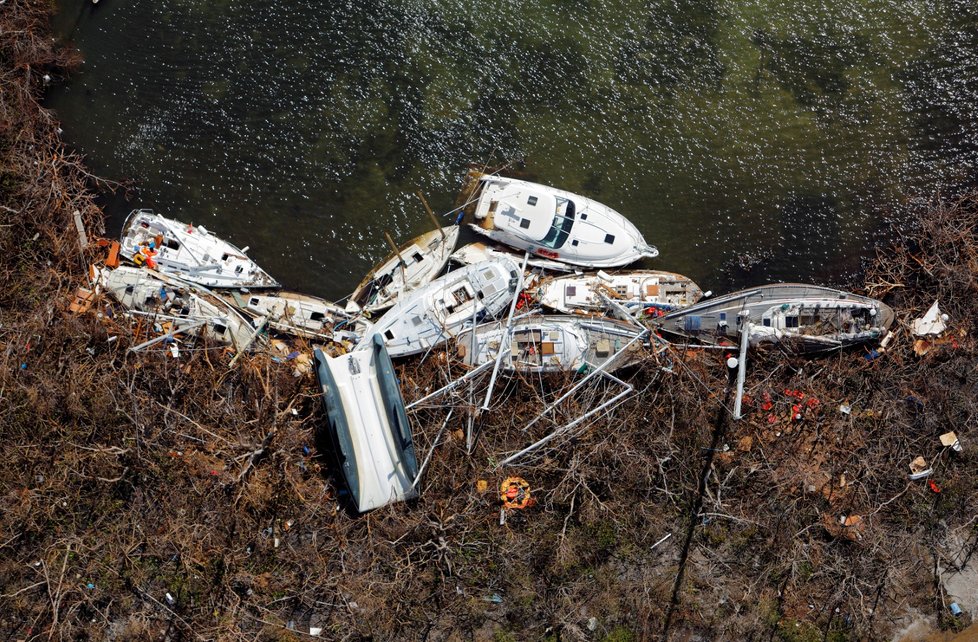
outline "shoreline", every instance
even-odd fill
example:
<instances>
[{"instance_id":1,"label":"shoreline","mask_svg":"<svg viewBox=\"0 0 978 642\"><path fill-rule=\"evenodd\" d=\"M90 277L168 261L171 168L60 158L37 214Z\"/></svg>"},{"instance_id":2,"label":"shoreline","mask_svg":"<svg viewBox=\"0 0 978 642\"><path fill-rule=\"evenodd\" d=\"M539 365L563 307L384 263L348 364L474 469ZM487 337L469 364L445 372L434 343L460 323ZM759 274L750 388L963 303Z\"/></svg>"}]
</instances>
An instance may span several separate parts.
<instances>
[{"instance_id":1,"label":"shoreline","mask_svg":"<svg viewBox=\"0 0 978 642\"><path fill-rule=\"evenodd\" d=\"M0 631L12 639L89 636L100 639L218 638L305 639L310 628L323 629L322 637L545 638L634 640L661 637L816 639L886 639L900 610L916 610L952 629L968 621L949 616L938 561L947 572L977 546L978 481L972 471L978 447L974 309L978 294L978 194L933 204L865 274L869 294L892 301L903 327L938 298L958 335L955 341L916 358L905 329L885 357L871 361L852 351L818 361L759 354L748 376L749 405L743 422L731 422L700 494L699 479L727 378L719 356L701 350L676 351L672 375L644 366L631 376L641 393L528 467L517 469L539 493L539 505L498 524L498 501L477 484L499 485L493 458L526 442L522 427L540 402L534 389L515 387L485 418L476 456L468 456L454 426L431 462L420 501L353 518L344 512L316 431L323 418L310 382L263 354L245 355L234 368L223 351L200 351L178 361L159 354L129 355L133 330L101 313L71 314L66 304L101 249L80 246L74 213L78 211L90 242L105 232L93 191L103 185L61 141L56 118L38 104L46 83L66 76L78 58L56 49L50 38L48 4L8 0L0 40L1 108L0 261L7 286L0 295L0 410L5 468L0 481ZM409 359L396 365L408 400L439 384L445 361ZM919 454L934 464L939 491L906 479L907 463ZM420 447L428 448L446 412L432 408L416 417ZM821 401L795 423L788 388ZM964 453L942 450L936 436L950 428L958 433ZM680 534L693 526L689 555L680 555ZM854 514L864 526L839 529L839 518ZM683 581L669 607L681 557Z\"/></svg>"}]
</instances>

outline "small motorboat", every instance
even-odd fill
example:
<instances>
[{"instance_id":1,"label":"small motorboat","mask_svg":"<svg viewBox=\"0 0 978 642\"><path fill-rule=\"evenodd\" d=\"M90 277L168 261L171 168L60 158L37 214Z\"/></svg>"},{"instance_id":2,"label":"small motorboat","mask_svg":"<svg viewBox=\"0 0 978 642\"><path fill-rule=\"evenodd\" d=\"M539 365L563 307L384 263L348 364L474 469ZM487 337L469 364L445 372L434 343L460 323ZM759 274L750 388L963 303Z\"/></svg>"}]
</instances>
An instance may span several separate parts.
<instances>
[{"instance_id":1,"label":"small motorboat","mask_svg":"<svg viewBox=\"0 0 978 642\"><path fill-rule=\"evenodd\" d=\"M418 474L418 465L409 421L391 360L380 337L374 336L367 348L337 357L328 357L318 348L314 350L315 369L322 393L329 426L329 434L336 452L342 474L358 512L365 512L392 503L411 499L418 496L414 481Z\"/></svg>"},{"instance_id":2,"label":"small motorboat","mask_svg":"<svg viewBox=\"0 0 978 642\"><path fill-rule=\"evenodd\" d=\"M697 302L704 295L699 287L687 277L668 272L644 270L608 274L602 271L578 275L571 275L545 280L537 290L537 299L542 306L564 313L589 312L609 312L613 304L620 306L630 313L634 314L652 310L657 315L689 306Z\"/></svg>"},{"instance_id":3,"label":"small motorboat","mask_svg":"<svg viewBox=\"0 0 978 642\"><path fill-rule=\"evenodd\" d=\"M893 310L878 300L826 287L791 283L766 285L711 299L652 320L658 329L671 334L696 339L708 343L736 342L743 327L749 326L748 340L752 345L780 343L799 353L818 353L874 341L882 337L893 323L895 316Z\"/></svg>"},{"instance_id":4,"label":"small motorboat","mask_svg":"<svg viewBox=\"0 0 978 642\"><path fill-rule=\"evenodd\" d=\"M231 288L278 289L281 285L246 255L247 247L243 250L216 236L202 226L195 226L161 216L146 209L137 209L131 213L124 224L121 239L122 255L138 265L145 265L158 271L210 289Z\"/></svg>"},{"instance_id":5,"label":"small motorboat","mask_svg":"<svg viewBox=\"0 0 978 642\"><path fill-rule=\"evenodd\" d=\"M157 323L168 326L171 334L201 334L211 340L234 347L236 351L246 350L256 339L257 332L250 321L227 302L213 293L194 285L152 270L130 266L120 266L113 270L103 268L97 271L96 280L104 289L129 310L144 314Z\"/></svg>"},{"instance_id":6,"label":"small motorboat","mask_svg":"<svg viewBox=\"0 0 978 642\"><path fill-rule=\"evenodd\" d=\"M364 332L363 338L357 348L368 347L373 336L382 336L391 357L397 357L420 353L454 337L466 328L498 316L503 313L515 294L519 281L518 266L505 257L466 266L448 273L425 286L406 295Z\"/></svg>"},{"instance_id":7,"label":"small motorboat","mask_svg":"<svg viewBox=\"0 0 978 642\"><path fill-rule=\"evenodd\" d=\"M367 274L351 295L346 306L346 311L351 314L363 312L374 314L393 306L401 295L424 285L436 278L446 264L455 247L460 230L459 226L449 226L425 233L403 245Z\"/></svg>"},{"instance_id":8,"label":"small motorboat","mask_svg":"<svg viewBox=\"0 0 978 642\"><path fill-rule=\"evenodd\" d=\"M608 372L633 364L641 357L642 342L637 340L646 332L634 324L601 317L551 315L529 317L516 320L508 332L504 322L484 324L459 336L456 341L457 351L467 365L476 366L495 360L501 348L509 348L501 358L501 367L507 370L538 372L559 371L575 371L602 366Z\"/></svg>"},{"instance_id":9,"label":"small motorboat","mask_svg":"<svg viewBox=\"0 0 978 642\"><path fill-rule=\"evenodd\" d=\"M323 339L331 339L336 326L350 321L350 317L343 308L331 302L312 296L294 292L280 291L273 294L258 293L243 293L236 291L231 291L223 296L239 309L249 314L265 319L270 328L282 333L308 338Z\"/></svg>"},{"instance_id":10,"label":"small motorboat","mask_svg":"<svg viewBox=\"0 0 978 642\"><path fill-rule=\"evenodd\" d=\"M469 183L462 192L471 195L464 210L475 221L469 225L477 232L499 242L540 257L574 265L596 268L623 266L645 257L657 257L658 250L646 243L640 232L620 214L607 206L577 194L530 182L473 172L469 176Z\"/></svg>"}]
</instances>

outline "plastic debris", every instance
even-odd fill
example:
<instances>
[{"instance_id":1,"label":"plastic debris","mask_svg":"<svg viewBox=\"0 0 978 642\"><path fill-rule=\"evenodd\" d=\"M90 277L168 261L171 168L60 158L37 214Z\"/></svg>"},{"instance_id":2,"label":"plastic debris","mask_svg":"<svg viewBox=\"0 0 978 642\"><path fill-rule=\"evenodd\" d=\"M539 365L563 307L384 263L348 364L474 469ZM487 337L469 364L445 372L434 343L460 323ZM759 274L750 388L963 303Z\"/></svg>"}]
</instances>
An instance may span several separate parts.
<instances>
[{"instance_id":1,"label":"plastic debris","mask_svg":"<svg viewBox=\"0 0 978 642\"><path fill-rule=\"evenodd\" d=\"M932 480L928 480L928 483L930 488L934 493L938 493L938 495L941 491L940 487L931 479Z\"/></svg>"},{"instance_id":2,"label":"plastic debris","mask_svg":"<svg viewBox=\"0 0 978 642\"><path fill-rule=\"evenodd\" d=\"M922 456L918 456L909 465L911 473L908 478L913 481L923 479L929 476L934 471L928 467L926 462Z\"/></svg>"},{"instance_id":3,"label":"plastic debris","mask_svg":"<svg viewBox=\"0 0 978 642\"><path fill-rule=\"evenodd\" d=\"M486 492L488 488L488 481L480 479L476 483L476 489L480 494Z\"/></svg>"},{"instance_id":4,"label":"plastic debris","mask_svg":"<svg viewBox=\"0 0 978 642\"><path fill-rule=\"evenodd\" d=\"M963 449L957 437L955 432L951 431L941 435L939 437L941 444L945 447L949 447L957 452L961 452Z\"/></svg>"},{"instance_id":5,"label":"plastic debris","mask_svg":"<svg viewBox=\"0 0 978 642\"><path fill-rule=\"evenodd\" d=\"M839 410L841 414L846 415L850 415L852 411L852 407L851 406L846 404L843 404L839 406Z\"/></svg>"},{"instance_id":6,"label":"plastic debris","mask_svg":"<svg viewBox=\"0 0 978 642\"><path fill-rule=\"evenodd\" d=\"M323 629L322 627L310 627L309 631L309 635L314 636L318 636L322 633Z\"/></svg>"},{"instance_id":7,"label":"plastic debris","mask_svg":"<svg viewBox=\"0 0 978 642\"><path fill-rule=\"evenodd\" d=\"M941 335L946 329L946 322L949 318L947 314L942 314L940 310L938 301L935 301L923 317L916 319L912 322L911 330L914 336L921 337L935 337Z\"/></svg>"},{"instance_id":8,"label":"plastic debris","mask_svg":"<svg viewBox=\"0 0 978 642\"><path fill-rule=\"evenodd\" d=\"M962 610L960 606L956 602L952 602L949 606L951 613L956 617L962 615Z\"/></svg>"},{"instance_id":9,"label":"plastic debris","mask_svg":"<svg viewBox=\"0 0 978 642\"><path fill-rule=\"evenodd\" d=\"M171 605L175 605L176 601L174 597L168 592L165 595L166 602Z\"/></svg>"},{"instance_id":10,"label":"plastic debris","mask_svg":"<svg viewBox=\"0 0 978 642\"><path fill-rule=\"evenodd\" d=\"M525 479L518 477L509 477L504 480L500 486L500 498L505 509L522 509L532 505L532 501L530 490L530 485Z\"/></svg>"}]
</instances>

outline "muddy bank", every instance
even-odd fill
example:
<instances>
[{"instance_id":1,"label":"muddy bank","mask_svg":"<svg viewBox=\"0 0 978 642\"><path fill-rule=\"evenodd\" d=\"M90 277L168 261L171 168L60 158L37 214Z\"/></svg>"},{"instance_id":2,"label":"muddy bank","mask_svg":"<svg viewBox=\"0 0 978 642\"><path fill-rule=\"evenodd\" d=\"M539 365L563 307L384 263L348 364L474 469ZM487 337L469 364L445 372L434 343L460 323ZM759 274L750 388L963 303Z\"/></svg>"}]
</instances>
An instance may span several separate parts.
<instances>
[{"instance_id":1,"label":"muddy bank","mask_svg":"<svg viewBox=\"0 0 978 642\"><path fill-rule=\"evenodd\" d=\"M311 626L327 639L669 639L888 639L905 613L924 613L946 629L965 625L969 616L950 617L947 579L976 546L978 503L974 308L978 299L978 196L917 204L917 224L867 266L862 290L895 306L903 329L891 349L878 359L853 351L814 361L773 353L751 357L746 415L712 444L728 378L719 355L681 346L627 374L639 394L514 470L496 469L495 462L593 404L607 390L591 389L562 405L553 423L522 429L567 381L511 378L498 392L472 456L465 453L464 417L454 416L422 480L420 500L354 518L329 472L333 467L317 436L322 417L313 381L263 353L238 359L217 346L184 353L178 360L161 353L130 355L134 329L99 302L84 315L67 312L71 294L102 250L80 245L73 212L78 211L90 240L103 230L92 196L102 186L59 141L57 121L37 104L45 85L68 71L72 58L52 49L44 6L8 0L0 21L0 69L4 89L0 103L0 265L6 286L0 293L0 457L0 634L9 639L307 639ZM410 401L460 372L448 354L400 362L399 377ZM951 335L923 357L915 356L905 325L937 299L951 318ZM499 524L499 501L493 489L511 472L528 479L538 503ZM426 453L450 409L443 405L423 408L413 418L419 452ZM920 455L934 468L933 483L908 481L908 463ZM942 448L938 435L956 430L963 452Z\"/></svg>"}]
</instances>

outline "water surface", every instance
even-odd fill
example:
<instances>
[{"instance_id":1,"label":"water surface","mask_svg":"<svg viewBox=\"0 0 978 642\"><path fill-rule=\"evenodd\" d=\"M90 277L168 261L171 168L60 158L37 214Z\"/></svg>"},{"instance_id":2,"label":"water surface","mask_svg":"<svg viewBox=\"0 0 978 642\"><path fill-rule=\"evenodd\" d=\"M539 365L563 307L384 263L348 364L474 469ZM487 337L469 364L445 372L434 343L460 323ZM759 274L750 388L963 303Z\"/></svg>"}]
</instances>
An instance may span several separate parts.
<instances>
[{"instance_id":1,"label":"water surface","mask_svg":"<svg viewBox=\"0 0 978 642\"><path fill-rule=\"evenodd\" d=\"M336 299L348 293L366 270L386 252L383 230L402 240L430 228L414 191L422 190L440 212L451 208L466 163L512 162L536 180L591 196L624 213L662 253L647 266L684 273L714 292L768 280L835 281L870 248L883 216L899 211L912 197L974 181L978 149L978 6L962 0L482 0L341 0L336 2L205 0L60 0L59 30L86 58L84 70L50 96L70 143L86 154L94 171L111 179L134 179L139 189L134 201L111 206L115 225L136 205L209 227L243 247L286 286Z\"/></svg>"}]
</instances>

